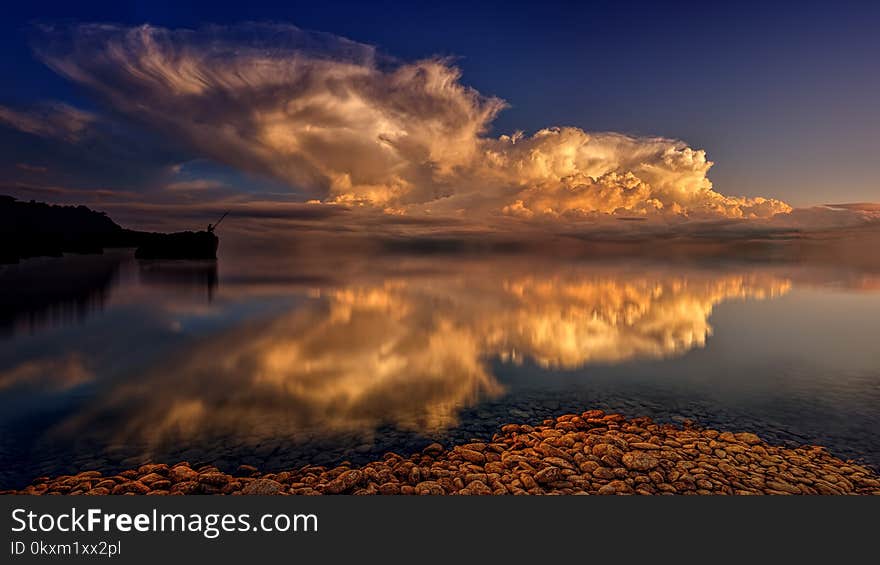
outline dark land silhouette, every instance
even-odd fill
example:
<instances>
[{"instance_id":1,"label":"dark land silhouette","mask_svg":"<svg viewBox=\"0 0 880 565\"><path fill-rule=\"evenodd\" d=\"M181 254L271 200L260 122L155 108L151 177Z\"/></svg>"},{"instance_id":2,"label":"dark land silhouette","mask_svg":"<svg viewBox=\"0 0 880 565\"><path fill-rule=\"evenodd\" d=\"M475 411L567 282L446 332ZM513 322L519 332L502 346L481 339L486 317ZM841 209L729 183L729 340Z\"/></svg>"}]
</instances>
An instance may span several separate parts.
<instances>
[{"instance_id":1,"label":"dark land silhouette","mask_svg":"<svg viewBox=\"0 0 880 565\"><path fill-rule=\"evenodd\" d=\"M185 231L166 234L162 233L150 233L145 236L138 247L135 256L140 259L215 259L219 240L217 236L211 231Z\"/></svg>"},{"instance_id":2,"label":"dark land silhouette","mask_svg":"<svg viewBox=\"0 0 880 565\"><path fill-rule=\"evenodd\" d=\"M20 201L10 196L0 196L0 263L16 263L22 259L43 256L60 256L65 253L89 254L102 253L105 248L137 247L138 258L159 259L215 259L219 241L212 229L196 232L189 231L166 234L125 229L114 222L106 213L94 211L82 205L74 206L52 205L33 201L27 202Z\"/></svg>"}]
</instances>

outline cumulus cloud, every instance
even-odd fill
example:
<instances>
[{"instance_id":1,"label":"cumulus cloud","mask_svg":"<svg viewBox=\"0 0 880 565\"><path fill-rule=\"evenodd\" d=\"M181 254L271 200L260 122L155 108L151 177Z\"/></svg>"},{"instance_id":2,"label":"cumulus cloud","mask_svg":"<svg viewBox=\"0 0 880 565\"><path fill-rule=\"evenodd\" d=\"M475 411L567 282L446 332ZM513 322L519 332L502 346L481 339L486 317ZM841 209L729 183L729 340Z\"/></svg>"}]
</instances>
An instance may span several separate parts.
<instances>
[{"instance_id":1,"label":"cumulus cloud","mask_svg":"<svg viewBox=\"0 0 880 565\"><path fill-rule=\"evenodd\" d=\"M515 187L515 199L503 209L504 213L528 217L569 215L578 216L605 214L646 216L661 214L713 217L761 218L792 210L784 203L774 199L731 197L715 192L707 175L712 164L703 150L695 150L682 142L661 138L639 138L613 133L589 133L577 128L547 128L529 137L519 134L484 141L486 159L477 174L487 176L510 194L509 187Z\"/></svg>"},{"instance_id":2,"label":"cumulus cloud","mask_svg":"<svg viewBox=\"0 0 880 565\"><path fill-rule=\"evenodd\" d=\"M107 25L40 28L36 44L39 56L54 70L100 95L112 109L184 141L195 152L225 164L276 179L325 202L358 205L398 213L460 214L472 217L567 218L628 217L765 218L792 208L775 199L731 197L715 191L706 174L712 165L704 151L675 140L589 132L570 127L543 129L532 135L488 136L493 119L507 104L462 84L460 71L448 60L435 58L411 62L396 62L378 54L375 48L327 34L307 32L287 25L249 24L229 27L213 26L195 30L172 30L148 26L129 28Z\"/></svg>"}]
</instances>

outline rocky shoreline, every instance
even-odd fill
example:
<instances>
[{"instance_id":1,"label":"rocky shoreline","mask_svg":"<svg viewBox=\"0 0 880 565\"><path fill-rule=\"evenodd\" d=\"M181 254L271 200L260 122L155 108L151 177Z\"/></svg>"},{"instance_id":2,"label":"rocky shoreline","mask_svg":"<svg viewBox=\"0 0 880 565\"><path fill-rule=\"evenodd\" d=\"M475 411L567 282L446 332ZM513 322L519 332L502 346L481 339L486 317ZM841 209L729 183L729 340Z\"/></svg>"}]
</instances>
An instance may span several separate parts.
<instances>
[{"instance_id":1,"label":"rocky shoreline","mask_svg":"<svg viewBox=\"0 0 880 565\"><path fill-rule=\"evenodd\" d=\"M212 466L193 467L188 463L152 464L106 476L96 470L55 477L40 477L24 489L0 494L61 495L168 495L203 494L255 495L382 494L422 495L583 494L720 494L724 495L785 494L837 495L850 494L880 495L880 476L869 468L834 457L819 446L785 447L770 445L751 433L738 433L656 423L647 418L627 419L621 415L592 410L579 414L564 415L535 426L508 423L490 441L465 443L449 449L435 443L408 457L388 452L383 458L358 467L343 463L333 468L309 465L290 471L262 474L255 467L241 466L235 474L224 473Z\"/></svg>"}]
</instances>

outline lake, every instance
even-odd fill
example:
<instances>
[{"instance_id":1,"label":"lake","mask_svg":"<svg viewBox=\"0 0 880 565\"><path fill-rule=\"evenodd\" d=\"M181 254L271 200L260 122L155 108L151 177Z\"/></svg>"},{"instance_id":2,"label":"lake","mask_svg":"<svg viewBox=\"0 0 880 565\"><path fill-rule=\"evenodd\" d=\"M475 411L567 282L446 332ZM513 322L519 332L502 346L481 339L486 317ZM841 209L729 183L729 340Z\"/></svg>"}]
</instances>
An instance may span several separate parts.
<instances>
[{"instance_id":1,"label":"lake","mask_svg":"<svg viewBox=\"0 0 880 565\"><path fill-rule=\"evenodd\" d=\"M880 468L880 276L840 265L747 260L662 261L632 256L614 259L517 253L395 252L372 254L308 251L254 254L233 246L216 262L137 261L130 250L111 250L99 255L33 259L0 268L0 488L22 487L35 477L93 469L113 472L149 461L211 463L228 472L245 463L269 472L306 464L362 463L389 451L409 453L437 440L445 444L488 437L505 422L530 422L591 408L754 433L773 443L825 445L833 454Z\"/></svg>"}]
</instances>

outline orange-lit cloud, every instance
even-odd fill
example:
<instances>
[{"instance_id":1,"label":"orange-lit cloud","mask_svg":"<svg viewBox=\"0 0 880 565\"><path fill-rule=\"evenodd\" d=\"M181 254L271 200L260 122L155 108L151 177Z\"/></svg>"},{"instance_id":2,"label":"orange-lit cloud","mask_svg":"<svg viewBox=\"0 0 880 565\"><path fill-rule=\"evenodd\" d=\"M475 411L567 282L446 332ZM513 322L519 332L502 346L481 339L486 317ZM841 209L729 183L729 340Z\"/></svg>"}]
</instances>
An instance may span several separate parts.
<instances>
[{"instance_id":1,"label":"orange-lit cloud","mask_svg":"<svg viewBox=\"0 0 880 565\"><path fill-rule=\"evenodd\" d=\"M279 180L324 202L373 208L396 214L460 215L472 218L577 219L606 217L685 218L768 218L792 209L778 199L729 197L715 191L706 174L712 165L703 151L676 140L587 132L577 128L546 128L532 135L517 134L492 137L486 133L506 102L483 95L462 83L459 70L443 58L401 63L382 58L374 48L330 35L306 32L290 26L251 24L232 27L207 27L197 31L101 25L41 28L37 53L57 72L97 93L115 110L185 142L194 152L225 164Z\"/></svg>"}]
</instances>

